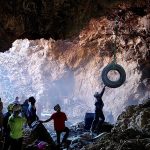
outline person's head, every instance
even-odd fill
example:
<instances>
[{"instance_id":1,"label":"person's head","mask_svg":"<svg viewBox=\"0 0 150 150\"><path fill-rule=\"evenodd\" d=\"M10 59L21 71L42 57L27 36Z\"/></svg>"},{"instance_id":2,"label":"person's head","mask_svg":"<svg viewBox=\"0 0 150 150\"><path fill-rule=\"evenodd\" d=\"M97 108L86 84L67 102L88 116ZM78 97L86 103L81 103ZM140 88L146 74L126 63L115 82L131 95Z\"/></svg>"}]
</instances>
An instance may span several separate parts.
<instances>
[{"instance_id":1,"label":"person's head","mask_svg":"<svg viewBox=\"0 0 150 150\"><path fill-rule=\"evenodd\" d=\"M16 104L20 104L19 99L19 97L16 97L13 103L15 105Z\"/></svg>"},{"instance_id":2,"label":"person's head","mask_svg":"<svg viewBox=\"0 0 150 150\"><path fill-rule=\"evenodd\" d=\"M34 97L29 97L28 102L29 102L32 104L30 105L34 105L36 101Z\"/></svg>"},{"instance_id":3,"label":"person's head","mask_svg":"<svg viewBox=\"0 0 150 150\"><path fill-rule=\"evenodd\" d=\"M22 108L20 104L14 104L13 107L12 111L13 109L13 114L17 116L18 114L19 116L19 112L20 113Z\"/></svg>"},{"instance_id":4,"label":"person's head","mask_svg":"<svg viewBox=\"0 0 150 150\"><path fill-rule=\"evenodd\" d=\"M94 97L97 98L99 97L99 93L97 92L95 92Z\"/></svg>"},{"instance_id":5,"label":"person's head","mask_svg":"<svg viewBox=\"0 0 150 150\"><path fill-rule=\"evenodd\" d=\"M15 101L19 101L19 97L17 96L15 99Z\"/></svg>"},{"instance_id":6,"label":"person's head","mask_svg":"<svg viewBox=\"0 0 150 150\"><path fill-rule=\"evenodd\" d=\"M24 104L28 104L29 100L27 98L24 102Z\"/></svg>"},{"instance_id":7,"label":"person's head","mask_svg":"<svg viewBox=\"0 0 150 150\"><path fill-rule=\"evenodd\" d=\"M7 108L8 112L13 112L13 108L14 104L10 103L12 104L9 104Z\"/></svg>"},{"instance_id":8,"label":"person's head","mask_svg":"<svg viewBox=\"0 0 150 150\"><path fill-rule=\"evenodd\" d=\"M54 106L54 110L58 112L62 111L61 110L61 108L59 104L58 104Z\"/></svg>"}]
</instances>

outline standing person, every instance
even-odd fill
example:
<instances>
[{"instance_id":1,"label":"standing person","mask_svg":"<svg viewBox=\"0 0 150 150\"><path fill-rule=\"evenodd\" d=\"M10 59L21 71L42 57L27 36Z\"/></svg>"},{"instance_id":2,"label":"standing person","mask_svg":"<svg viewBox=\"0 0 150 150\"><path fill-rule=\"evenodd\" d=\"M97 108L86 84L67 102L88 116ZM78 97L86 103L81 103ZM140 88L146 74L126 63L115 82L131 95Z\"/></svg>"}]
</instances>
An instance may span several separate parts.
<instances>
[{"instance_id":1,"label":"standing person","mask_svg":"<svg viewBox=\"0 0 150 150\"><path fill-rule=\"evenodd\" d=\"M2 113L3 109L3 103L0 97L0 131L1 131L3 124L3 111Z\"/></svg>"},{"instance_id":2,"label":"standing person","mask_svg":"<svg viewBox=\"0 0 150 150\"><path fill-rule=\"evenodd\" d=\"M57 136L57 144L60 145L60 136L62 132L65 132L65 134L61 143L64 144L66 143L67 138L69 135L69 128L65 126L65 121L67 121L67 117L65 113L63 112L61 112L61 108L59 104L58 103L55 107L54 105L54 109L56 112L52 114L50 118L44 121L40 121L43 123L50 122L48 121L54 120L54 128L56 132Z\"/></svg>"},{"instance_id":3,"label":"standing person","mask_svg":"<svg viewBox=\"0 0 150 150\"><path fill-rule=\"evenodd\" d=\"M101 126L105 119L103 112L103 108L104 104L102 100L102 97L104 93L106 85L105 87L104 85L104 87L101 92L101 93L96 92L94 95L95 99L96 97L95 108L95 114L93 122L92 121L91 131L93 131L97 130L98 126Z\"/></svg>"},{"instance_id":4,"label":"standing person","mask_svg":"<svg viewBox=\"0 0 150 150\"><path fill-rule=\"evenodd\" d=\"M3 120L3 124L4 130L3 129L4 140L5 138L4 146L3 150L8 150L10 146L10 129L8 125L8 120L12 113L13 107L14 104L9 104L7 108L8 111L4 114Z\"/></svg>"},{"instance_id":5,"label":"standing person","mask_svg":"<svg viewBox=\"0 0 150 150\"><path fill-rule=\"evenodd\" d=\"M22 107L22 112L24 113L25 117L27 117L26 114L27 116L27 111L29 106L28 101L28 99L27 99L23 102Z\"/></svg>"},{"instance_id":6,"label":"standing person","mask_svg":"<svg viewBox=\"0 0 150 150\"><path fill-rule=\"evenodd\" d=\"M3 139L3 111L2 113L3 107L3 102L1 101L1 97L0 99L0 147L3 147L3 141L2 143Z\"/></svg>"},{"instance_id":7,"label":"standing person","mask_svg":"<svg viewBox=\"0 0 150 150\"><path fill-rule=\"evenodd\" d=\"M0 112L2 112L3 108L3 103L0 97Z\"/></svg>"},{"instance_id":8,"label":"standing person","mask_svg":"<svg viewBox=\"0 0 150 150\"><path fill-rule=\"evenodd\" d=\"M3 111L2 113L3 107L3 103L0 97L0 133L2 131L3 121Z\"/></svg>"},{"instance_id":9,"label":"standing person","mask_svg":"<svg viewBox=\"0 0 150 150\"><path fill-rule=\"evenodd\" d=\"M13 112L11 116L9 117L8 124L10 128L10 150L20 150L22 149L23 135L23 127L26 122L26 118L23 116L19 115L21 111L21 105L15 104L13 107Z\"/></svg>"},{"instance_id":10,"label":"standing person","mask_svg":"<svg viewBox=\"0 0 150 150\"><path fill-rule=\"evenodd\" d=\"M28 102L30 103L28 107L26 116L27 116L28 125L31 126L31 125L34 121L38 120L38 117L36 113L36 109L35 105L36 101L34 97L29 97Z\"/></svg>"}]
</instances>

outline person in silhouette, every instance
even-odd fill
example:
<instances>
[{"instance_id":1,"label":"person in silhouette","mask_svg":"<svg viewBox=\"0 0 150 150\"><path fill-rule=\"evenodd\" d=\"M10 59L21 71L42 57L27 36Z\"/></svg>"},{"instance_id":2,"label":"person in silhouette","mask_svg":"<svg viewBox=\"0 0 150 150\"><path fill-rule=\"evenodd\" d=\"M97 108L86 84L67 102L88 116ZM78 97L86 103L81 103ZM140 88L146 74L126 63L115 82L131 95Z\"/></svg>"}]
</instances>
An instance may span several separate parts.
<instances>
[{"instance_id":1,"label":"person in silhouette","mask_svg":"<svg viewBox=\"0 0 150 150\"><path fill-rule=\"evenodd\" d=\"M105 89L106 86L104 86L101 92L101 93L96 92L94 95L95 99L96 97L95 108L95 114L94 119L92 123L90 131L91 130L93 132L99 129L97 128L101 128L100 127L103 123L105 119L105 117L103 113L103 108L104 104L102 100L102 97L104 93Z\"/></svg>"},{"instance_id":2,"label":"person in silhouette","mask_svg":"<svg viewBox=\"0 0 150 150\"><path fill-rule=\"evenodd\" d=\"M3 111L2 113L3 107L3 103L0 97L0 132L2 132L3 120Z\"/></svg>"},{"instance_id":3,"label":"person in silhouette","mask_svg":"<svg viewBox=\"0 0 150 150\"><path fill-rule=\"evenodd\" d=\"M3 144L2 140L3 142L3 114L2 109L3 111L3 103L0 97L0 146L1 148Z\"/></svg>"},{"instance_id":4,"label":"person in silhouette","mask_svg":"<svg viewBox=\"0 0 150 150\"><path fill-rule=\"evenodd\" d=\"M5 141L4 142L4 146L3 150L8 150L10 145L10 129L8 125L8 120L11 115L13 111L13 105L15 104L10 103L7 108L7 112L4 114L3 119L3 129L4 127L3 133Z\"/></svg>"},{"instance_id":5,"label":"person in silhouette","mask_svg":"<svg viewBox=\"0 0 150 150\"><path fill-rule=\"evenodd\" d=\"M60 136L62 132L65 132L65 134L62 140L62 143L61 144L65 144L68 136L69 136L69 128L65 126L65 121L67 121L67 117L65 113L63 112L61 112L61 108L59 104L58 103L55 107L54 105L54 109L56 112L52 114L50 118L44 121L40 121L43 123L50 122L48 121L54 120L54 128L56 132L57 136L57 144L60 145L60 140Z\"/></svg>"},{"instance_id":6,"label":"person in silhouette","mask_svg":"<svg viewBox=\"0 0 150 150\"><path fill-rule=\"evenodd\" d=\"M24 114L27 119L27 113L29 105L28 101L30 100L26 99L21 106L22 106L22 111Z\"/></svg>"},{"instance_id":7,"label":"person in silhouette","mask_svg":"<svg viewBox=\"0 0 150 150\"><path fill-rule=\"evenodd\" d=\"M39 119L36 113L36 109L35 105L36 101L34 97L29 97L28 102L30 103L28 107L26 115L28 124L29 126L30 127L33 122L39 120Z\"/></svg>"}]
</instances>

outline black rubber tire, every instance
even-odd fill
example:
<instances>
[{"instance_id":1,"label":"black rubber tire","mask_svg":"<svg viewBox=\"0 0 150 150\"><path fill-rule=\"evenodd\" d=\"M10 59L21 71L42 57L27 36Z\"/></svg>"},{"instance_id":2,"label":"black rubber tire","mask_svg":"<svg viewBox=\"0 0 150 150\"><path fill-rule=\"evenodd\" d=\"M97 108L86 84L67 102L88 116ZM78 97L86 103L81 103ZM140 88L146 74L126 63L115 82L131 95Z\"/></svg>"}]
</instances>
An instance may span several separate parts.
<instances>
[{"instance_id":1,"label":"black rubber tire","mask_svg":"<svg viewBox=\"0 0 150 150\"><path fill-rule=\"evenodd\" d=\"M102 80L103 82L107 87L114 88L120 87L125 81L126 79L126 75L125 71L122 66L119 65L114 63L110 63L112 64L109 64L103 69L102 74ZM116 81L111 81L108 77L107 75L109 71L112 71L110 70L115 70L119 72L120 76L120 78Z\"/></svg>"}]
</instances>

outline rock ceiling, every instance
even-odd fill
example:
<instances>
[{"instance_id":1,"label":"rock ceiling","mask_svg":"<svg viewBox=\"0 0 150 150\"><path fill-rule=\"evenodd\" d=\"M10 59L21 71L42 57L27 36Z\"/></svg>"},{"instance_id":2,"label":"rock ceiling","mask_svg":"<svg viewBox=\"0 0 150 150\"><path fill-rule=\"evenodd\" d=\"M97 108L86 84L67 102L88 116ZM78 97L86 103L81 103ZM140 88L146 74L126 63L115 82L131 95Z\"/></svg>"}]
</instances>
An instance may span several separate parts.
<instances>
[{"instance_id":1,"label":"rock ceiling","mask_svg":"<svg viewBox=\"0 0 150 150\"><path fill-rule=\"evenodd\" d=\"M74 38L90 19L110 14L116 6L118 6L124 1L118 0L94 0L96 1L90 0L60 0L14 0L16 1L10 0L1 1L0 2L0 51L4 51L8 50L11 46L12 42L18 39L22 38L35 39L44 38L49 39L50 37L56 40L61 39ZM137 4L134 0L129 0L128 9L132 6L132 10L138 14L145 13L141 8L137 8L135 7L140 6L146 7L149 0L142 2L137 0Z\"/></svg>"}]
</instances>

